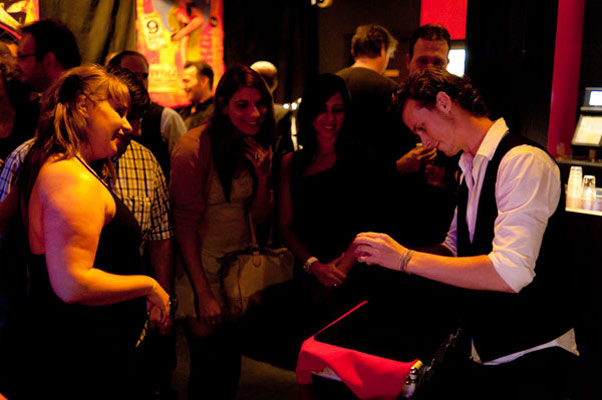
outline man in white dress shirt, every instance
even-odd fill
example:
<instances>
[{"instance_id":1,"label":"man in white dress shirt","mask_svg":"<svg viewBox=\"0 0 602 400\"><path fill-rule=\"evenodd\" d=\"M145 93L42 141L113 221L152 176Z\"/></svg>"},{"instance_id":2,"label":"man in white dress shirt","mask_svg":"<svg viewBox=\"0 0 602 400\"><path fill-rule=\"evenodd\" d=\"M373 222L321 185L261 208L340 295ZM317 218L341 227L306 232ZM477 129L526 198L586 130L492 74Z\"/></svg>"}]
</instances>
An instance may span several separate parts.
<instances>
[{"instance_id":1,"label":"man in white dress shirt","mask_svg":"<svg viewBox=\"0 0 602 400\"><path fill-rule=\"evenodd\" d=\"M493 399L570 398L570 392L575 383L566 377L566 371L574 368L578 360L572 318L571 283L563 256L563 249L560 237L564 215L564 197L561 190L559 169L553 159L535 143L510 132L503 119L492 121L480 96L467 80L440 70L430 70L410 77L397 95L405 124L420 137L425 147L434 147L451 157L463 151L459 164L463 174L458 196L458 205L446 239L430 253L413 251L401 245L386 235L377 233L360 233L355 240L355 254L359 261L413 274L460 288L460 324L470 341L471 351L455 369L463 379L452 379L463 399Z\"/></svg>"}]
</instances>

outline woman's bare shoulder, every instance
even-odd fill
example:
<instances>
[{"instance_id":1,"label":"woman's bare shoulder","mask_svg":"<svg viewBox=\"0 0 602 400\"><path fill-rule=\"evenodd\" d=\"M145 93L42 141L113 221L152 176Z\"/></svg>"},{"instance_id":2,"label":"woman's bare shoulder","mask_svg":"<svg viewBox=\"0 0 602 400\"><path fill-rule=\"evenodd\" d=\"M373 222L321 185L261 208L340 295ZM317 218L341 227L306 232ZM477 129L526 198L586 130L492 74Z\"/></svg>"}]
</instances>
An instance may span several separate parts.
<instances>
[{"instance_id":1,"label":"woman's bare shoulder","mask_svg":"<svg viewBox=\"0 0 602 400\"><path fill-rule=\"evenodd\" d=\"M70 190L77 186L82 185L90 184L95 177L75 158L66 158L59 156L52 156L41 168L36 181L39 187L44 189L49 188L53 188L66 190Z\"/></svg>"},{"instance_id":2,"label":"woman's bare shoulder","mask_svg":"<svg viewBox=\"0 0 602 400\"><path fill-rule=\"evenodd\" d=\"M53 157L43 165L39 173L34 189L42 202L48 206L62 209L69 212L76 211L80 212L93 211L107 208L107 199L111 196L104 186L81 162L74 158Z\"/></svg>"}]
</instances>

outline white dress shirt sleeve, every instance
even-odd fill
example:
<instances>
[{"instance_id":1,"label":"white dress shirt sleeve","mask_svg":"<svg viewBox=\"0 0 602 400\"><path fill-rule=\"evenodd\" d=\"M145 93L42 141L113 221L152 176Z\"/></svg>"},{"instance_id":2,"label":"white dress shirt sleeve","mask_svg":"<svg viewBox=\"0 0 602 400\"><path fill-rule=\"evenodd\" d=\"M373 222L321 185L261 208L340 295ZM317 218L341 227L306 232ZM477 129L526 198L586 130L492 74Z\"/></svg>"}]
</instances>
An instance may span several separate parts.
<instances>
[{"instance_id":1,"label":"white dress shirt sleeve","mask_svg":"<svg viewBox=\"0 0 602 400\"><path fill-rule=\"evenodd\" d=\"M492 251L488 255L498 273L516 293L530 283L535 275L535 265L549 217L554 213L559 203L561 186L559 169L553 160L542 150L531 146L523 145L514 148L505 155L499 165L495 190L498 213L494 226L494 237Z\"/></svg>"}]
</instances>

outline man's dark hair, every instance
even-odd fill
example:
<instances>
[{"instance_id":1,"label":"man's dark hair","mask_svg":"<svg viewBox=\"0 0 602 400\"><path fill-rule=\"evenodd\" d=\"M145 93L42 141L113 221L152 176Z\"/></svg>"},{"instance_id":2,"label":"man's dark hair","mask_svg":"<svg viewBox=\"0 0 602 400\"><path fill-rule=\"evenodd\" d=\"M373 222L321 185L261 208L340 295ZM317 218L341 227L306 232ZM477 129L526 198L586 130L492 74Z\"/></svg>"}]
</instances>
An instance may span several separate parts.
<instances>
[{"instance_id":1,"label":"man's dark hair","mask_svg":"<svg viewBox=\"0 0 602 400\"><path fill-rule=\"evenodd\" d=\"M412 99L418 102L420 106L429 109L435 108L437 95L440 91L446 93L453 101L457 103L465 110L475 116L480 117L488 116L488 109L482 97L477 90L472 87L468 78L455 75L441 69L428 69L419 73L409 76L399 90L394 94L393 101L397 111L401 112L405 103L408 99Z\"/></svg>"},{"instance_id":2,"label":"man's dark hair","mask_svg":"<svg viewBox=\"0 0 602 400\"><path fill-rule=\"evenodd\" d=\"M352 39L351 48L351 52L354 58L362 57L375 58L380 56L382 48L392 56L398 44L397 40L391 35L387 29L379 25L370 24L358 26Z\"/></svg>"},{"instance_id":3,"label":"man's dark hair","mask_svg":"<svg viewBox=\"0 0 602 400\"><path fill-rule=\"evenodd\" d=\"M210 65L203 61L187 61L184 67L185 69L193 66L196 68L198 76L206 76L209 80L210 88L213 88L214 73Z\"/></svg>"},{"instance_id":4,"label":"man's dark hair","mask_svg":"<svg viewBox=\"0 0 602 400\"><path fill-rule=\"evenodd\" d=\"M151 100L149 95L143 83L136 74L127 69L115 66L108 66L107 71L117 77L127 86L130 96L131 105L130 106L129 116L136 118L143 118L148 110Z\"/></svg>"},{"instance_id":5,"label":"man's dark hair","mask_svg":"<svg viewBox=\"0 0 602 400\"><path fill-rule=\"evenodd\" d=\"M413 56L414 48L416 42L420 39L432 41L437 41L442 40L446 42L448 46L448 52L451 47L451 38L449 33L447 29L441 25L435 24L427 24L420 27L414 31L410 39L409 54L410 60Z\"/></svg>"},{"instance_id":6,"label":"man's dark hair","mask_svg":"<svg viewBox=\"0 0 602 400\"><path fill-rule=\"evenodd\" d=\"M124 50L119 52L112 57L108 63L107 67L120 67L123 59L128 56L133 57L137 57L144 61L147 67L149 66L148 62L144 55L136 51L130 50Z\"/></svg>"},{"instance_id":7,"label":"man's dark hair","mask_svg":"<svg viewBox=\"0 0 602 400\"><path fill-rule=\"evenodd\" d=\"M54 19L46 18L27 25L22 28L22 33L30 34L34 39L36 50L36 60L41 62L47 53L53 53L57 61L66 69L72 68L81 64L81 57L75 36L69 28L62 22Z\"/></svg>"}]
</instances>

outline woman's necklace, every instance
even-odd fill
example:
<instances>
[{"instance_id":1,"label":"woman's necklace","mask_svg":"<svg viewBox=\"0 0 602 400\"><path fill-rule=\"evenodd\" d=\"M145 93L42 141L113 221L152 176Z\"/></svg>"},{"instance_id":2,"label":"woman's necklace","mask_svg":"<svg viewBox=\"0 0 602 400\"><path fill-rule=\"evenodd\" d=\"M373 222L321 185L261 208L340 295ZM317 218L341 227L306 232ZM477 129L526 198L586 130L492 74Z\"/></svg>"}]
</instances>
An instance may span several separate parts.
<instances>
[{"instance_id":1,"label":"woman's necklace","mask_svg":"<svg viewBox=\"0 0 602 400\"><path fill-rule=\"evenodd\" d=\"M75 157L85 168L99 180L104 186L108 188L108 186L106 183L90 165L77 154L76 153Z\"/></svg>"}]
</instances>

